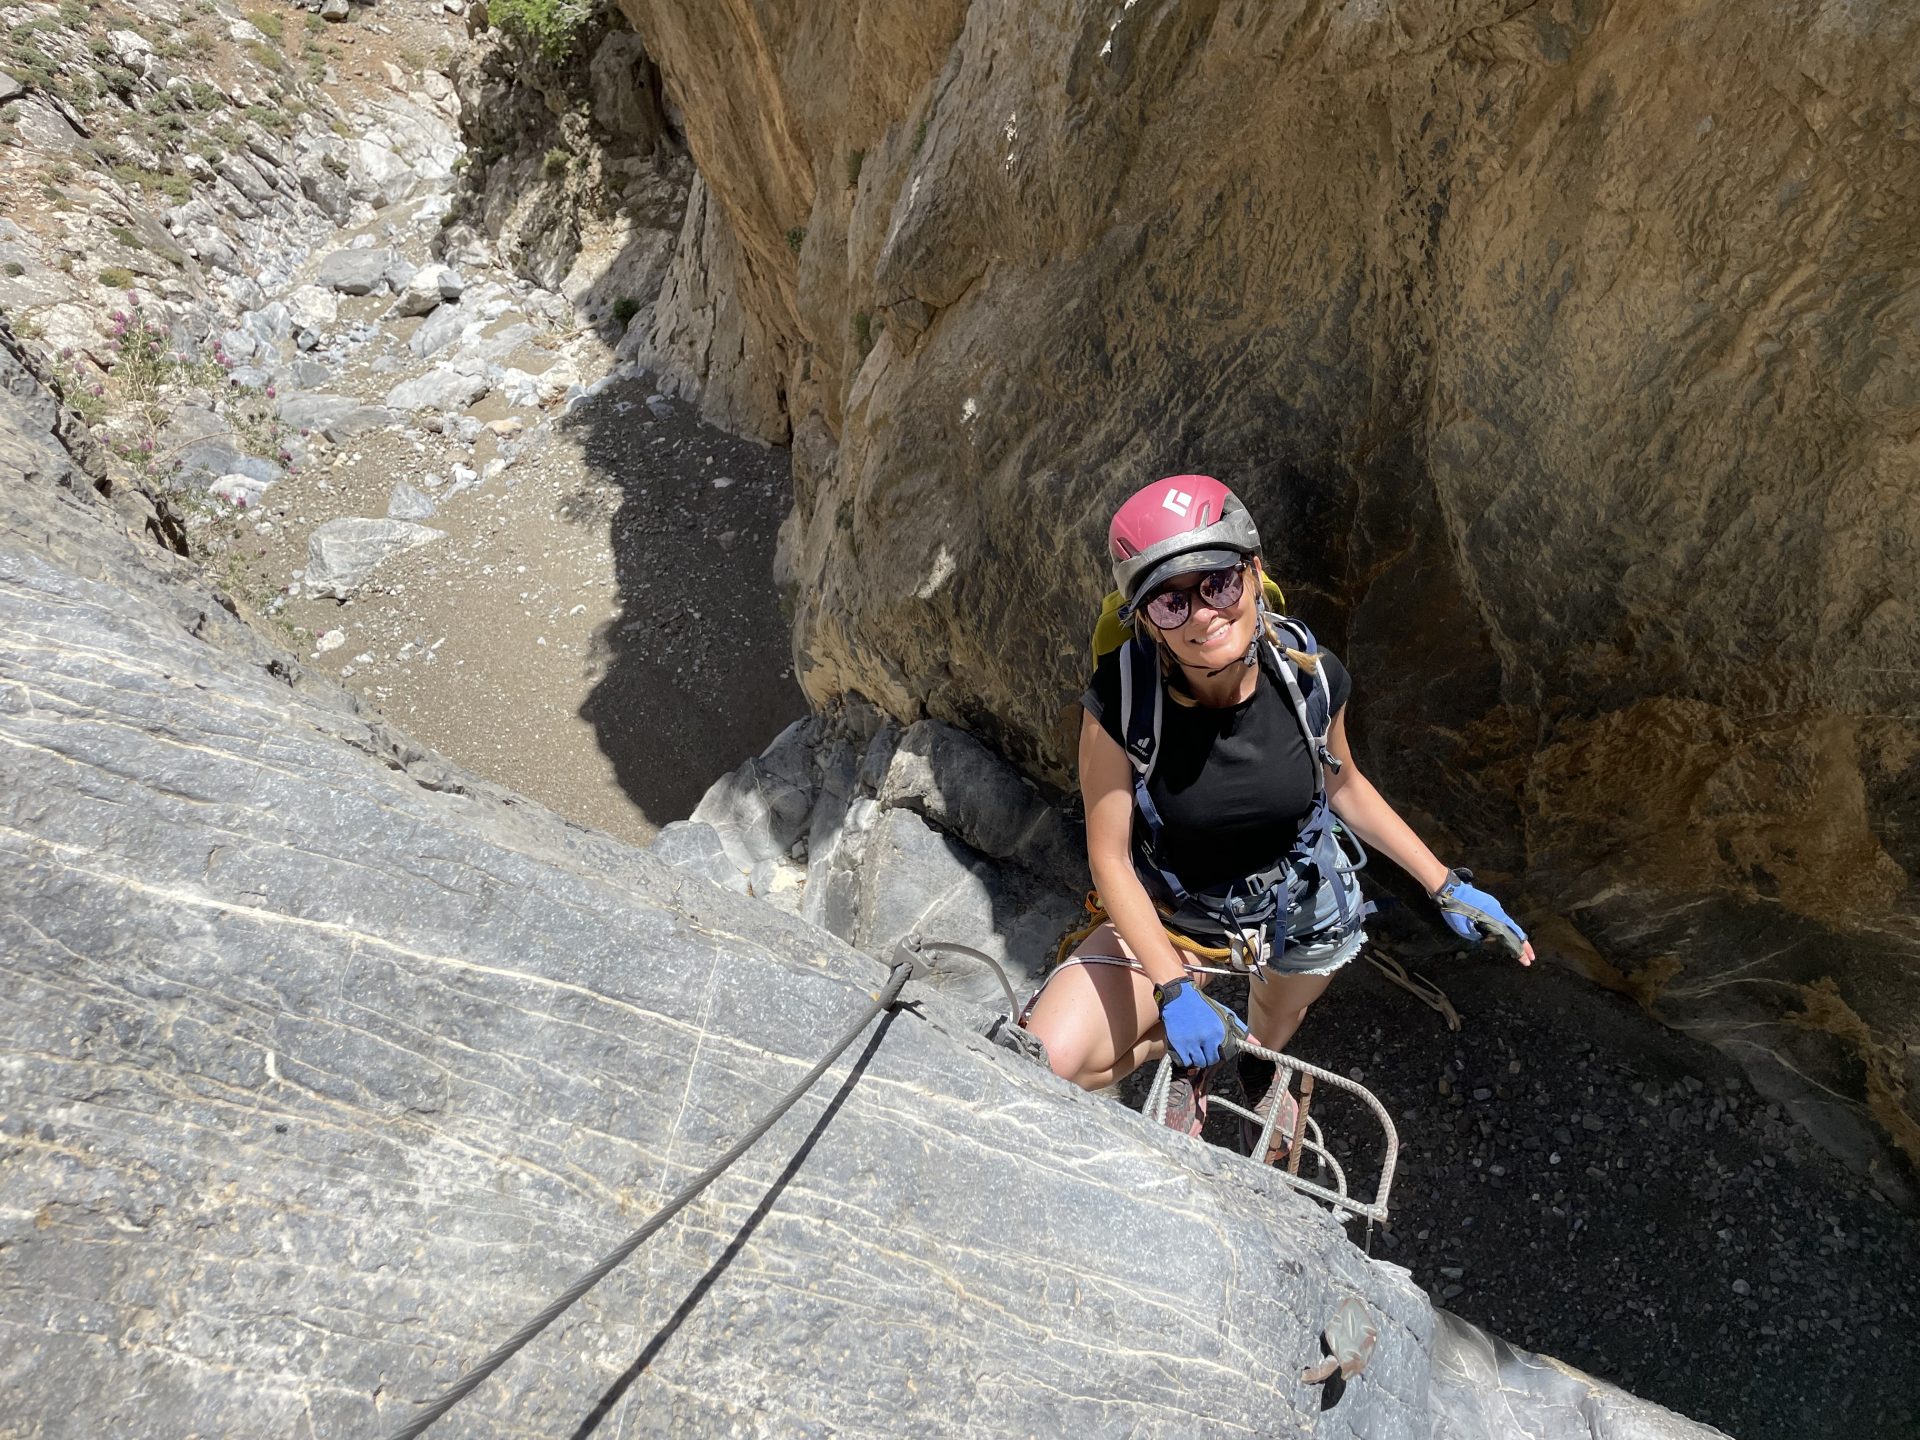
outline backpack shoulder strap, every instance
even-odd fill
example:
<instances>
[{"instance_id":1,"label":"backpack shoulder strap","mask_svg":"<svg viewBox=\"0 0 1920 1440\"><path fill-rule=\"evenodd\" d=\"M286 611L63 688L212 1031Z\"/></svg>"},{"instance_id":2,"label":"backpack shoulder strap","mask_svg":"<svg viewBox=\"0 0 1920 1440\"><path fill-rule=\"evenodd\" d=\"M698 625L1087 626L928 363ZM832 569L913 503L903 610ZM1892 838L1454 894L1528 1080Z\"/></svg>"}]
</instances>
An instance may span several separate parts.
<instances>
[{"instance_id":1,"label":"backpack shoulder strap","mask_svg":"<svg viewBox=\"0 0 1920 1440\"><path fill-rule=\"evenodd\" d=\"M1163 716L1164 688L1161 682L1158 657L1148 643L1136 637L1126 642L1119 655L1121 719L1120 731L1125 738L1123 747L1136 772L1138 785L1143 787L1150 778L1156 761Z\"/></svg>"},{"instance_id":2,"label":"backpack shoulder strap","mask_svg":"<svg viewBox=\"0 0 1920 1440\"><path fill-rule=\"evenodd\" d=\"M1282 652L1283 643L1292 641L1289 647L1316 658L1320 652L1311 631L1301 621L1275 614L1266 615L1271 624L1267 637L1268 654L1292 703L1314 767L1317 796L1324 796L1326 770L1339 770L1340 764L1327 745L1332 721L1330 686L1322 667L1316 664L1306 674L1306 684L1301 684L1303 667L1297 665Z\"/></svg>"}]
</instances>

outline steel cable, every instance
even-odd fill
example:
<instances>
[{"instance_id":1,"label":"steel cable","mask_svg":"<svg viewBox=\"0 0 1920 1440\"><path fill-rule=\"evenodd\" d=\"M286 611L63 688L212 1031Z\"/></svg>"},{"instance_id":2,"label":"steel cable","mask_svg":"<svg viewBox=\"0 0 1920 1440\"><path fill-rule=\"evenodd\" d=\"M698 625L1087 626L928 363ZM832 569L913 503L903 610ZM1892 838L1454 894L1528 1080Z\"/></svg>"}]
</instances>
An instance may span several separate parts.
<instances>
[{"instance_id":1,"label":"steel cable","mask_svg":"<svg viewBox=\"0 0 1920 1440\"><path fill-rule=\"evenodd\" d=\"M739 1140L644 1223L518 1331L455 1382L408 1423L392 1433L388 1440L415 1440L625 1260L681 1210L685 1208L779 1120L809 1090L876 1016L891 1006L914 968L903 962L894 966L887 982L869 1007L818 1063Z\"/></svg>"}]
</instances>

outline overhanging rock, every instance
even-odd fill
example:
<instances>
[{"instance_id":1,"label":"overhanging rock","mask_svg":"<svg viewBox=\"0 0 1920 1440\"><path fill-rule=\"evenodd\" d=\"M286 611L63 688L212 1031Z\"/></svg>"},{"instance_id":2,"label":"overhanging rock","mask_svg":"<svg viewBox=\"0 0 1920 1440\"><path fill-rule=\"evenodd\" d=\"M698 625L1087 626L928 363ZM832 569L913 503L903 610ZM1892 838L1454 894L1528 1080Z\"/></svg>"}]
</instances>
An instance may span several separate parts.
<instances>
[{"instance_id":1,"label":"overhanging rock","mask_svg":"<svg viewBox=\"0 0 1920 1440\"><path fill-rule=\"evenodd\" d=\"M0 1013L0 1307L11 1322L0 1387L7 1428L43 1437L384 1434L531 1313L710 1159L804 1069L883 977L879 965L801 919L688 875L455 771L277 652L64 495L10 481L0 495L0 938L7 1006ZM1712 1433L1534 1356L1480 1374L1464 1361L1499 1348L1440 1319L1404 1270L1366 1260L1330 1219L1248 1162L1165 1132L974 1040L937 1000L895 1018L857 1056L857 1084L827 1083L677 1222L448 1418L447 1436L566 1436L605 1412L613 1434L948 1435L1694 1436ZM1381 1333L1370 1365L1329 1413L1297 1376L1318 1358L1317 1331L1346 1297L1361 1298Z\"/></svg>"}]
</instances>

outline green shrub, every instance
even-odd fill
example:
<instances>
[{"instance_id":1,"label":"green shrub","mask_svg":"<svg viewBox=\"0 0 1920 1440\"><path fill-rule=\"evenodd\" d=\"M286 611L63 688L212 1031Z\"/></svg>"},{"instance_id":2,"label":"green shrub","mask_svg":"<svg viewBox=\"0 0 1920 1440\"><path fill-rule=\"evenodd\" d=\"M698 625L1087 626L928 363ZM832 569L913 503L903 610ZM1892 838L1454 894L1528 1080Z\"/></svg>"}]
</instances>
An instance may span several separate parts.
<instances>
[{"instance_id":1,"label":"green shrub","mask_svg":"<svg viewBox=\"0 0 1920 1440\"><path fill-rule=\"evenodd\" d=\"M563 148L555 147L548 150L543 158L542 169L547 175L556 177L564 175L571 168L572 160L571 154Z\"/></svg>"},{"instance_id":2,"label":"green shrub","mask_svg":"<svg viewBox=\"0 0 1920 1440\"><path fill-rule=\"evenodd\" d=\"M489 22L503 31L532 43L546 59L556 62L565 58L575 47L594 10L593 0L492 0L487 9Z\"/></svg>"},{"instance_id":3,"label":"green shrub","mask_svg":"<svg viewBox=\"0 0 1920 1440\"><path fill-rule=\"evenodd\" d=\"M250 10L244 13L246 20L271 40L278 42L283 39L284 29L283 18L278 12L263 10Z\"/></svg>"},{"instance_id":4,"label":"green shrub","mask_svg":"<svg viewBox=\"0 0 1920 1440\"><path fill-rule=\"evenodd\" d=\"M184 201L191 193L190 183L184 175L168 172L156 171L128 163L116 163L111 166L111 173L122 183L159 191L172 199Z\"/></svg>"},{"instance_id":5,"label":"green shrub","mask_svg":"<svg viewBox=\"0 0 1920 1440\"><path fill-rule=\"evenodd\" d=\"M18 278L25 274L25 268L22 263L15 261L8 261L3 267L6 275L10 278Z\"/></svg>"},{"instance_id":6,"label":"green shrub","mask_svg":"<svg viewBox=\"0 0 1920 1440\"><path fill-rule=\"evenodd\" d=\"M801 252L805 240L806 232L804 228L795 227L788 230L785 237L790 250L797 255Z\"/></svg>"},{"instance_id":7,"label":"green shrub","mask_svg":"<svg viewBox=\"0 0 1920 1440\"><path fill-rule=\"evenodd\" d=\"M857 187L864 160L864 149L857 149L849 152L846 163L847 183L849 187Z\"/></svg>"},{"instance_id":8,"label":"green shrub","mask_svg":"<svg viewBox=\"0 0 1920 1440\"><path fill-rule=\"evenodd\" d=\"M136 232L126 225L112 226L110 232L115 240L128 249L141 250L147 249Z\"/></svg>"},{"instance_id":9,"label":"green shrub","mask_svg":"<svg viewBox=\"0 0 1920 1440\"><path fill-rule=\"evenodd\" d=\"M640 310L639 300L629 296L622 296L614 301L612 308L612 317L623 332Z\"/></svg>"},{"instance_id":10,"label":"green shrub","mask_svg":"<svg viewBox=\"0 0 1920 1440\"><path fill-rule=\"evenodd\" d=\"M126 290L135 283L135 276L127 269L120 267L106 267L98 273L97 278L100 284L114 290Z\"/></svg>"}]
</instances>

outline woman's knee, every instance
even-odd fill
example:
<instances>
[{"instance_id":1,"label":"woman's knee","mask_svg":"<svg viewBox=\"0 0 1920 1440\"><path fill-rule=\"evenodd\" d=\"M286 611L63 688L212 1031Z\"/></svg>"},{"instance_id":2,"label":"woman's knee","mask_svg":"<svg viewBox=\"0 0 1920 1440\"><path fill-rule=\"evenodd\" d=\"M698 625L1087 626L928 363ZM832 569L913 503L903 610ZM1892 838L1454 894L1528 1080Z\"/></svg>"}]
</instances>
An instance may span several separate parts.
<instances>
[{"instance_id":1,"label":"woman's knee","mask_svg":"<svg viewBox=\"0 0 1920 1440\"><path fill-rule=\"evenodd\" d=\"M1083 1038L1075 1036L1070 1016L1036 1013L1022 1022L1023 1028L1040 1040L1050 1068L1061 1078L1076 1082L1086 1060L1086 1046Z\"/></svg>"}]
</instances>

